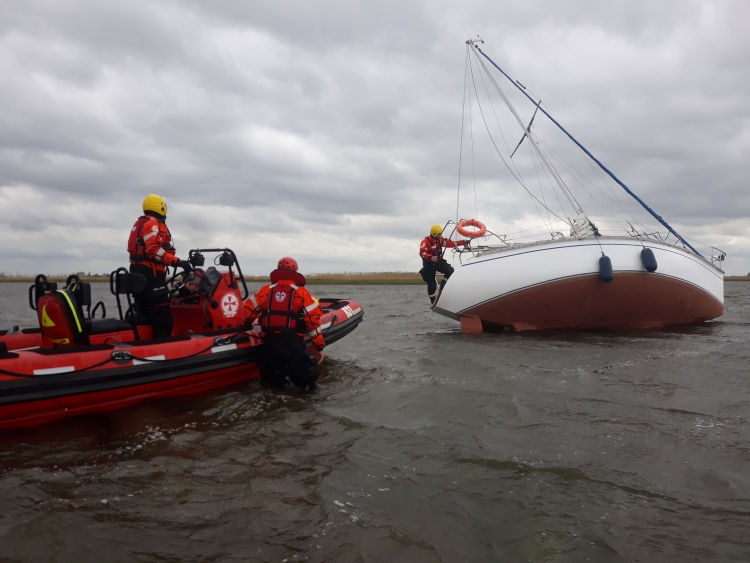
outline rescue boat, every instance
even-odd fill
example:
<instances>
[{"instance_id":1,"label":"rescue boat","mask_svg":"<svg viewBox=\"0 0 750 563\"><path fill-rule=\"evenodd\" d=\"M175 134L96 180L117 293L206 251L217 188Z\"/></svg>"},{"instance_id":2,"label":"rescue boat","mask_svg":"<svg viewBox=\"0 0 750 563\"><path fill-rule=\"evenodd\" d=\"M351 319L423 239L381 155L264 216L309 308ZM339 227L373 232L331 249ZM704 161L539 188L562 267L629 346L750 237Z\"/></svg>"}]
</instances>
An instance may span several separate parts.
<instances>
[{"instance_id":1,"label":"rescue boat","mask_svg":"<svg viewBox=\"0 0 750 563\"><path fill-rule=\"evenodd\" d=\"M469 92L475 67L495 90L487 89L487 99L493 90L509 110L508 123L521 129L521 141L505 156L487 120L484 124L498 155L518 183L529 193L547 232L534 236L529 229L508 235L494 234L476 219L456 220L455 231L473 240L467 255L461 250L460 264L433 304L433 311L461 322L462 331L471 333L494 329L523 331L530 330L612 328L641 329L698 323L719 317L724 313L723 262L726 253L714 247L696 248L627 186L572 135L529 92L526 87L495 63L481 48L482 39L466 41L466 87ZM567 184L596 188L620 208L614 213L601 206L613 221L594 219L585 212ZM539 138L531 127L538 112L549 118L549 131L576 145L569 153L585 163L582 171ZM520 102L531 101L535 108L527 126L511 102L511 96L500 88L491 65L520 92ZM556 198L546 196L540 179L537 193L523 179L523 166L531 173L542 169ZM604 173L637 202L626 208L600 172ZM529 157L517 150L527 141ZM483 110L479 92L474 89L477 106ZM608 223L618 225L608 233L602 226ZM495 116L497 128L503 127ZM528 235L542 240L528 240Z\"/></svg>"},{"instance_id":2,"label":"rescue boat","mask_svg":"<svg viewBox=\"0 0 750 563\"><path fill-rule=\"evenodd\" d=\"M40 327L0 332L0 429L33 426L70 416L102 412L126 407L146 399L199 393L259 377L258 363L261 340L260 327L247 330L242 324L241 305L249 293L235 254L229 249L190 250L192 270L170 278L171 309L176 323L170 338L151 339L151 327L145 323L133 301L133 296L145 288L145 278L121 268L110 274L110 289L117 302L119 318L95 318L98 309L105 315L104 305L97 304L91 309L90 286L71 275L61 291L41 274L29 288L29 305L37 311ZM328 298L319 300L323 314L320 329L328 345L338 341L356 328L364 316L361 306L351 299ZM204 268L203 252L218 252L218 267Z\"/></svg>"}]
</instances>

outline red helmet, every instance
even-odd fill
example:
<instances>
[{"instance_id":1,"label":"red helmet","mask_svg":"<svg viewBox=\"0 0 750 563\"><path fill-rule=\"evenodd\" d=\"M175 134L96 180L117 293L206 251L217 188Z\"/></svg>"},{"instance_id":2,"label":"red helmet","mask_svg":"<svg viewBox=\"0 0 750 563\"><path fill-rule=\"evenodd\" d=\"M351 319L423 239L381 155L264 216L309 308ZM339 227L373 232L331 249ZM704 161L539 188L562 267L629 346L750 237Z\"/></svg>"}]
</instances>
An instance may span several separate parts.
<instances>
[{"instance_id":1,"label":"red helmet","mask_svg":"<svg viewBox=\"0 0 750 563\"><path fill-rule=\"evenodd\" d=\"M284 257L279 260L277 267L279 269L283 269L295 271L299 270L296 260L290 257Z\"/></svg>"}]
</instances>

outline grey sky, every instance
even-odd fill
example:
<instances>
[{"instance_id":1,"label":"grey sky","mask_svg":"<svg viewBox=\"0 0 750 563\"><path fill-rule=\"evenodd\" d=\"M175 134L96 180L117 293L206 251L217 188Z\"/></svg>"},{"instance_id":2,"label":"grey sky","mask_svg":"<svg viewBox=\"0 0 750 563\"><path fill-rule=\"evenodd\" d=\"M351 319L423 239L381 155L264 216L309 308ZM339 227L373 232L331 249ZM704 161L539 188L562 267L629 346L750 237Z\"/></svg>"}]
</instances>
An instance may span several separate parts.
<instances>
[{"instance_id":1,"label":"grey sky","mask_svg":"<svg viewBox=\"0 0 750 563\"><path fill-rule=\"evenodd\" d=\"M588 147L684 235L722 248L729 253L728 274L750 271L750 196L746 184L750 146L750 33L750 6L745 2L636 1L410 2L149 2L105 3L68 1L5 2L0 9L0 272L108 271L126 263L125 243L145 194L164 194L172 205L168 223L181 252L197 246L231 246L248 273L265 273L282 254L296 256L305 272L338 271L418 270L417 244L431 224L455 218L466 32L483 36L485 51L543 99L549 109ZM529 198L498 162L473 107L478 216L495 232L509 232L541 224ZM474 215L473 178L465 167L460 215ZM537 118L538 133L551 144L561 140ZM519 103L519 113L528 118L533 108ZM508 142L515 144L521 135L513 129ZM595 203L585 205L596 216Z\"/></svg>"}]
</instances>

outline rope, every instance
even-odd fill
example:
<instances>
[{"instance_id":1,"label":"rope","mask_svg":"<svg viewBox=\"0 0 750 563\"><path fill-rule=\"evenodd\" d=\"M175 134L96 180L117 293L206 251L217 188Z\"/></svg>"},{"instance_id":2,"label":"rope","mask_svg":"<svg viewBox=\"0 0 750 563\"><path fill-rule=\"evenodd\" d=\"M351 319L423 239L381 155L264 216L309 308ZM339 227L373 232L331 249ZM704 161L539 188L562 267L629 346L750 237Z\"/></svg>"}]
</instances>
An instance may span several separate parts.
<instances>
[{"instance_id":1,"label":"rope","mask_svg":"<svg viewBox=\"0 0 750 563\"><path fill-rule=\"evenodd\" d=\"M70 371L65 373L71 374L83 372L106 364L114 360L111 356L106 359L102 361L82 369ZM26 374L0 368L0 373L13 376L20 377L38 377L34 374Z\"/></svg>"}]
</instances>

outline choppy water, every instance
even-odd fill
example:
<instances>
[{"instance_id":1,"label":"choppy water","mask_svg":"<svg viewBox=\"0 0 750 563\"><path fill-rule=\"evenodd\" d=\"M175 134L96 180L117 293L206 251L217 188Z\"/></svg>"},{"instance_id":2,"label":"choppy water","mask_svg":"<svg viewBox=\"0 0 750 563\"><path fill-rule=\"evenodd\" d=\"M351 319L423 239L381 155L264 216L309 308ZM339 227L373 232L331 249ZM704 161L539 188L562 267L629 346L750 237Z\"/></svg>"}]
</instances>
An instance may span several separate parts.
<instances>
[{"instance_id":1,"label":"choppy water","mask_svg":"<svg viewBox=\"0 0 750 563\"><path fill-rule=\"evenodd\" d=\"M44 429L0 435L0 561L337 561L750 561L750 346L750 283L726 284L727 313L720 321L693 328L636 333L610 332L461 335L456 323L427 312L424 287L313 287L318 296L349 295L364 304L366 319L352 335L331 347L317 396L267 391L254 382L191 399L151 402L113 414L68 421ZM0 326L30 322L34 315L14 299L25 299L26 286L0 285Z\"/></svg>"}]
</instances>

